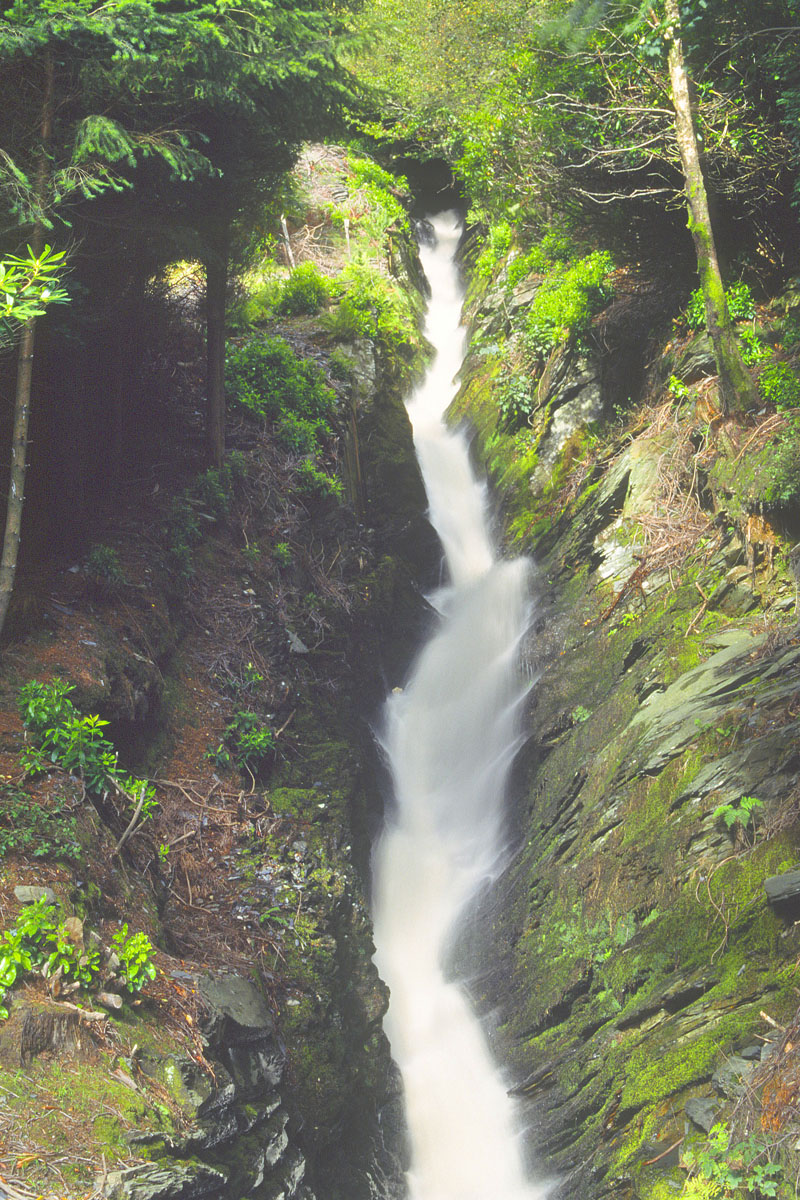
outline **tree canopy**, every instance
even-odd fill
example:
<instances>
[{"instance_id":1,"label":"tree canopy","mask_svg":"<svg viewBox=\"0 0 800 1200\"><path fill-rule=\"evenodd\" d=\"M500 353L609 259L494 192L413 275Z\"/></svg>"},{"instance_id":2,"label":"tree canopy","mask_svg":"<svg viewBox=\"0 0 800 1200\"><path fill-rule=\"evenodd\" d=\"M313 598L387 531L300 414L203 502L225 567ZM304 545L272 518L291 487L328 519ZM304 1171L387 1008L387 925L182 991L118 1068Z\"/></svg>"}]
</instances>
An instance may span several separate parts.
<instances>
[{"instance_id":1,"label":"tree canopy","mask_svg":"<svg viewBox=\"0 0 800 1200\"><path fill-rule=\"evenodd\" d=\"M511 215L534 234L552 205L596 215L621 200L669 205L680 195L682 180L673 124L663 6L648 0L547 0L526 6L515 0L496 0L485 6L428 0L410 10L398 0L368 0L367 13L374 34L361 66L380 96L381 123L385 136L409 139L454 161L479 218ZM797 0L685 0L681 7L686 60L694 82L693 98L705 170L712 193L760 227L755 250L767 263L781 254L779 226L789 193L799 202L800 130L800 7Z\"/></svg>"}]
</instances>

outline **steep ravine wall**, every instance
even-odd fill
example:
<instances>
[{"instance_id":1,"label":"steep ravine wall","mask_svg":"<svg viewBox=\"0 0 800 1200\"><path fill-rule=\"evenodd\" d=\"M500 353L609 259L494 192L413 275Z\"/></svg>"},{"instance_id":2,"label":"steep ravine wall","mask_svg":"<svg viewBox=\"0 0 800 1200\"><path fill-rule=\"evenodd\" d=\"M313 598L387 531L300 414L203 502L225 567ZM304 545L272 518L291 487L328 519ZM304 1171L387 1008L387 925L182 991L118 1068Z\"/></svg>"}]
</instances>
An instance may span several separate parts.
<instances>
[{"instance_id":1,"label":"steep ravine wall","mask_svg":"<svg viewBox=\"0 0 800 1200\"><path fill-rule=\"evenodd\" d=\"M507 1064L527 1122L534 1175L560 1180L565 1197L676 1195L687 1177L679 1161L717 1120L732 1121L731 1144L753 1134L783 1161L779 1194L794 1195L797 1061L791 1027L798 1001L798 907L768 903L764 881L794 869L798 863L800 656L791 550L780 511L765 518L747 495L714 487L714 465L763 447L756 432L765 414L726 420L703 399L713 368L701 339L668 338L673 299L643 280L638 314L624 325L606 311L604 336L560 356L523 431L509 435L498 415L500 364L508 313L528 302L536 281L510 291L500 279L472 289L473 347L450 419L471 424L475 457L493 481L509 553L533 557L534 619L523 655L532 683L510 812L511 862L482 899L457 949L480 1007L488 1013L497 1055ZM758 799L756 827L724 819L745 797ZM683 406L662 389L671 374L688 382ZM622 423L614 408L629 401Z\"/></svg>"},{"instance_id":2,"label":"steep ravine wall","mask_svg":"<svg viewBox=\"0 0 800 1200\"><path fill-rule=\"evenodd\" d=\"M374 967L366 878L371 830L381 811L381 782L371 727L385 692L400 683L429 618L420 588L434 575L438 559L402 395L427 354L420 338L388 347L378 338L352 337L334 346L348 378L339 378L341 423L351 441L345 482L357 502L351 507L294 492L291 457L281 459L270 433L240 424L232 436L246 469L225 507L207 518L182 594L165 594L163 566L140 549L156 539L119 540L122 583L102 591L87 589L82 572L58 574L59 613L12 644L1 681L3 762L16 771L23 734L15 709L20 678L68 678L81 711L99 711L158 785L159 813L117 857L114 833L80 793L79 781L59 771L28 782L34 805L51 803L51 791L69 800L82 850L78 865L5 856L2 874L10 928L33 888L42 886L87 939L129 921L157 944L158 976L140 997L105 1016L93 996L82 1000L92 1017L50 996L43 980L33 978L9 993L10 1019L0 1024L0 1086L19 1197L47 1193L56 1170L64 1195L89 1191L123 1200L314 1200L386 1200L403 1195L403 1132L395 1073L381 1024L388 997ZM252 706L249 679L255 671L259 686L268 697L278 750L259 779L210 758L233 709ZM326 366L333 342L311 320L281 326L299 350ZM395 231L392 260L405 288L423 287L413 240ZM269 548L290 539L291 561L277 568ZM141 516L128 512L121 523L136 536Z\"/></svg>"}]
</instances>

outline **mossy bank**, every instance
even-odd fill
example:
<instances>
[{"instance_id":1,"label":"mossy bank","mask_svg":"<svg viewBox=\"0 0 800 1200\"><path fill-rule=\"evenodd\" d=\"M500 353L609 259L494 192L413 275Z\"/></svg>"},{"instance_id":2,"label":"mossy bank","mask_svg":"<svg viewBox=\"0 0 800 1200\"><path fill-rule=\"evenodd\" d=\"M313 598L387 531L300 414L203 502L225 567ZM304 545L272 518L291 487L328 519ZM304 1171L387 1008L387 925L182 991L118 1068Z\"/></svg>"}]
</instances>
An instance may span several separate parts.
<instances>
[{"instance_id":1,"label":"mossy bank","mask_svg":"<svg viewBox=\"0 0 800 1200\"><path fill-rule=\"evenodd\" d=\"M565 1196L666 1196L682 1191L692 1157L714 1122L725 1122L732 1146L751 1137L781 1194L794 1194L796 1123L793 1109L767 1103L781 1072L791 1072L794 1054L791 1032L798 996L796 906L769 902L765 882L797 868L800 761L797 754L800 642L797 632L793 499L796 448L776 465L776 449L795 417L790 405L728 418L719 409L709 346L677 322L676 292L643 274L613 271L593 307L598 316L563 331L536 366L515 356L515 338L542 290L542 275L513 273L514 255L474 275L470 298L473 346L450 418L472 426L476 459L492 479L508 552L533 557L534 620L523 654L531 690L510 812L511 862L481 900L458 949L482 1010L492 1013L492 1043L511 1071L529 1134L534 1173L561 1179ZM796 379L790 330L783 331L789 299L761 311L755 329L766 356Z\"/></svg>"}]
</instances>

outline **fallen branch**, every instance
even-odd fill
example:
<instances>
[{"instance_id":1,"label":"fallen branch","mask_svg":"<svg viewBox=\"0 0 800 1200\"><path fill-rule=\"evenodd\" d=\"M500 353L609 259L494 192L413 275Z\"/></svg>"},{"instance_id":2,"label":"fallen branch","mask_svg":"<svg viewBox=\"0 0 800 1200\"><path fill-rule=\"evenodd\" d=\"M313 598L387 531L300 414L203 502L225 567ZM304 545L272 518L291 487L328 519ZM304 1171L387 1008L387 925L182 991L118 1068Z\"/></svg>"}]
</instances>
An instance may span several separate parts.
<instances>
[{"instance_id":1,"label":"fallen branch","mask_svg":"<svg viewBox=\"0 0 800 1200\"><path fill-rule=\"evenodd\" d=\"M693 631L695 625L706 613L711 598L704 592L699 583L695 580L695 585L703 600L703 603L687 628L685 637L690 635Z\"/></svg>"},{"instance_id":2,"label":"fallen branch","mask_svg":"<svg viewBox=\"0 0 800 1200\"><path fill-rule=\"evenodd\" d=\"M155 780L156 786L170 787L181 791L187 801L191 804L207 811L211 811L220 813L230 817L232 812L229 809L212 806L192 798L181 784L176 782L165 780Z\"/></svg>"},{"instance_id":3,"label":"fallen branch","mask_svg":"<svg viewBox=\"0 0 800 1200\"><path fill-rule=\"evenodd\" d=\"M129 823L116 846L112 856L118 855L126 842L132 835L138 825L140 816L144 803L147 786L146 782L142 782L139 792L139 796L133 814Z\"/></svg>"},{"instance_id":4,"label":"fallen branch","mask_svg":"<svg viewBox=\"0 0 800 1200\"><path fill-rule=\"evenodd\" d=\"M659 1155L649 1160L646 1160L643 1164L644 1166L653 1165L659 1161L680 1145L684 1141L684 1137L682 1136Z\"/></svg>"}]
</instances>

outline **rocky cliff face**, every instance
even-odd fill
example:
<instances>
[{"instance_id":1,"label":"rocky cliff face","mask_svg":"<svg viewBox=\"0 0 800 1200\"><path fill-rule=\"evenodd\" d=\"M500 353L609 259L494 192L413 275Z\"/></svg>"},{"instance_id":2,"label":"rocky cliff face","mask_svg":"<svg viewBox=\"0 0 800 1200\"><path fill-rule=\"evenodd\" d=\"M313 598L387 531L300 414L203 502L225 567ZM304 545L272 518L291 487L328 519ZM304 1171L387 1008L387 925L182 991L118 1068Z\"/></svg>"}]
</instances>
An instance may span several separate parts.
<instances>
[{"instance_id":1,"label":"rocky cliff face","mask_svg":"<svg viewBox=\"0 0 800 1200\"><path fill-rule=\"evenodd\" d=\"M524 660L532 685L512 802L510 866L481 902L459 949L480 1006L492 1013L494 1042L522 1102L537 1174L562 1179L565 1196L668 1196L682 1189L690 1148L702 1144L713 1122L725 1122L732 1148L754 1137L757 1164L778 1155L789 1191L795 1170L797 1127L791 1086L797 1066L792 1024L797 1003L798 909L793 883L798 851L800 669L792 504L731 482L748 457L778 456L787 415L770 409L734 418L719 412L704 340L658 335L672 302L643 280L638 319L625 321L625 290L599 320L604 334L551 360L526 427L516 432L499 415L499 363L510 307L527 303L524 286L509 296L502 280L472 298L474 346L451 417L472 423L476 455L494 480L509 551L533 556L535 612ZM762 313L759 327L786 362L779 325Z\"/></svg>"}]
</instances>

